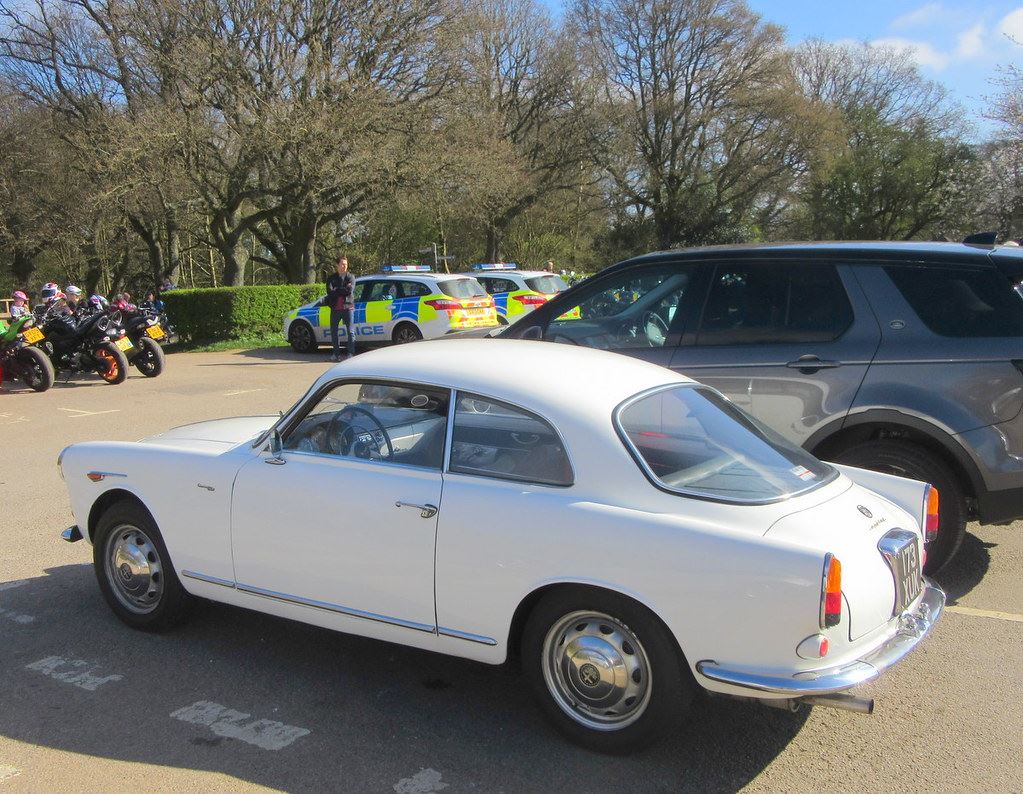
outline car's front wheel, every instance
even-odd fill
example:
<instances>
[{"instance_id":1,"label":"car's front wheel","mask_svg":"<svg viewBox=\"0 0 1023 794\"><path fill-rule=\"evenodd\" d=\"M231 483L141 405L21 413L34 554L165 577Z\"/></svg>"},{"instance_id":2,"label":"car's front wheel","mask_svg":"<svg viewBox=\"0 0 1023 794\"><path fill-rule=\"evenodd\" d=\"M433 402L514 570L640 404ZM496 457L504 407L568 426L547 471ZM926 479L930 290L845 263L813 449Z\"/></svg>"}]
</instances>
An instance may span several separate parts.
<instances>
[{"instance_id":1,"label":"car's front wheel","mask_svg":"<svg viewBox=\"0 0 1023 794\"><path fill-rule=\"evenodd\" d=\"M315 352L318 348L314 332L312 328L307 322L301 321L296 321L291 324L288 334L288 340L292 347L297 353L306 354Z\"/></svg>"},{"instance_id":2,"label":"car's front wheel","mask_svg":"<svg viewBox=\"0 0 1023 794\"><path fill-rule=\"evenodd\" d=\"M98 522L93 540L94 567L100 589L109 606L122 621L134 628L146 630L160 630L177 624L184 618L192 600L179 581L160 533L148 511L133 501L120 501L108 508Z\"/></svg>"},{"instance_id":3,"label":"car's front wheel","mask_svg":"<svg viewBox=\"0 0 1023 794\"><path fill-rule=\"evenodd\" d=\"M527 620L522 643L522 666L542 709L560 731L577 744L602 752L623 753L657 742L679 721L691 703L694 685L673 637L661 621L645 607L621 595L593 588L573 588L555 591L541 599Z\"/></svg>"}]
</instances>

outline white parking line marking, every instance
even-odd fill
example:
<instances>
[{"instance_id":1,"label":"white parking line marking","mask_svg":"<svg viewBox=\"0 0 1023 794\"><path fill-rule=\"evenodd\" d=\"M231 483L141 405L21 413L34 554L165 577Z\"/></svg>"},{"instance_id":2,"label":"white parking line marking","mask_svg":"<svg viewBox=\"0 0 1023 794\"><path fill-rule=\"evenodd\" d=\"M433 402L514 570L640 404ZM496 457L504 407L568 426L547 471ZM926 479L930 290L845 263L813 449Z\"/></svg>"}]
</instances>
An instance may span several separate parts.
<instances>
[{"instance_id":1,"label":"white parking line marking","mask_svg":"<svg viewBox=\"0 0 1023 794\"><path fill-rule=\"evenodd\" d=\"M172 712L171 717L192 724L207 726L218 736L237 739L267 750L279 750L311 732L307 729L288 725L277 721L262 719L256 719L244 724L242 722L251 718L250 714L240 712L210 701L199 701L191 705Z\"/></svg>"},{"instance_id":2,"label":"white parking line marking","mask_svg":"<svg viewBox=\"0 0 1023 794\"><path fill-rule=\"evenodd\" d=\"M426 768L409 778L404 778L393 786L393 790L399 794L428 794L439 791L448 787L447 783L443 782L441 773L431 768Z\"/></svg>"},{"instance_id":3,"label":"white parking line marking","mask_svg":"<svg viewBox=\"0 0 1023 794\"><path fill-rule=\"evenodd\" d=\"M58 656L50 656L25 666L28 670L36 671L55 679L93 692L100 686L111 681L117 681L122 680L123 676L116 674L104 676L96 675L92 669L83 669L91 666L90 662L83 660L71 660ZM72 668L58 673L60 667Z\"/></svg>"},{"instance_id":4,"label":"white parking line marking","mask_svg":"<svg viewBox=\"0 0 1023 794\"><path fill-rule=\"evenodd\" d=\"M4 764L0 764L0 782L10 779L20 774L21 770L13 766Z\"/></svg>"},{"instance_id":5,"label":"white parking line marking","mask_svg":"<svg viewBox=\"0 0 1023 794\"><path fill-rule=\"evenodd\" d=\"M26 584L28 580L12 580L14 581L4 582L0 583L0 592L7 590L16 588Z\"/></svg>"},{"instance_id":6,"label":"white parking line marking","mask_svg":"<svg viewBox=\"0 0 1023 794\"><path fill-rule=\"evenodd\" d=\"M24 416L19 417L12 420L3 422L2 425L12 425L12 424L28 422L28 418Z\"/></svg>"},{"instance_id":7,"label":"white parking line marking","mask_svg":"<svg viewBox=\"0 0 1023 794\"><path fill-rule=\"evenodd\" d=\"M27 614L21 614L11 610L0 608L0 615L7 619L20 624L27 624L35 621L35 617Z\"/></svg>"},{"instance_id":8,"label":"white parking line marking","mask_svg":"<svg viewBox=\"0 0 1023 794\"><path fill-rule=\"evenodd\" d=\"M243 394L257 392L265 389L259 388L255 389L238 390L234 391L227 392L222 396L235 396Z\"/></svg>"},{"instance_id":9,"label":"white parking line marking","mask_svg":"<svg viewBox=\"0 0 1023 794\"><path fill-rule=\"evenodd\" d=\"M110 409L102 411L86 411L78 409L62 408L57 409L63 411L73 414L71 418L77 418L85 416L92 416L111 413L120 411L120 409Z\"/></svg>"},{"instance_id":10,"label":"white parking line marking","mask_svg":"<svg viewBox=\"0 0 1023 794\"><path fill-rule=\"evenodd\" d=\"M946 607L946 611L965 615L990 618L1016 622L1023 622L1023 614L1019 614L988 610L980 609L956 605Z\"/></svg>"}]
</instances>

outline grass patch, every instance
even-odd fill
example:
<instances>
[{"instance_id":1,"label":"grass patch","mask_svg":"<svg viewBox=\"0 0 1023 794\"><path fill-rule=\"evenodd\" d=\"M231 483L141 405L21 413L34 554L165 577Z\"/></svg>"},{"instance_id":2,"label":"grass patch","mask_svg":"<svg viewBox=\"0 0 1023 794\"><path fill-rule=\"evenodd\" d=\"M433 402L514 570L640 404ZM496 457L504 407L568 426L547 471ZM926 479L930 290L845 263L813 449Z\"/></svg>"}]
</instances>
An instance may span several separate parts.
<instances>
[{"instance_id":1,"label":"grass patch","mask_svg":"<svg viewBox=\"0 0 1023 794\"><path fill-rule=\"evenodd\" d=\"M271 333L237 337L216 342L194 343L178 342L167 346L168 352L218 352L237 349L252 349L282 347L290 347L279 331Z\"/></svg>"}]
</instances>

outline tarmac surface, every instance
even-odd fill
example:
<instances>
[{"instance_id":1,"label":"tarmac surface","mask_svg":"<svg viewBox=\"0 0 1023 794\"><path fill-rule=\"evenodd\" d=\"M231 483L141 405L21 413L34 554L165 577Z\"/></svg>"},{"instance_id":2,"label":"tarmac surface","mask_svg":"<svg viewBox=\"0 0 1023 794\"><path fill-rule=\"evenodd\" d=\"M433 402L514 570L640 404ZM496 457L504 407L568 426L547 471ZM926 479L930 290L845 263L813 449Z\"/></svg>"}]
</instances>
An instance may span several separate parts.
<instances>
[{"instance_id":1,"label":"tarmac surface","mask_svg":"<svg viewBox=\"0 0 1023 794\"><path fill-rule=\"evenodd\" d=\"M793 714L735 701L708 698L698 703L682 732L648 751L621 758L596 755L567 743L544 722L514 667L492 667L332 632L222 605L203 604L188 623L165 635L132 631L117 620L99 596L87 543L66 544L58 533L74 522L55 461L62 447L81 440L133 440L177 425L232 415L272 414L291 405L329 365L324 354L302 358L283 350L169 355L165 374L149 381L134 371L124 385L112 386L85 376L40 395L18 388L0 390L0 700L0 791L236 790L259 787L297 791L424 792L647 791L1023 791L1023 522L1001 528L972 526L957 559L938 578L953 604L925 644L861 694L877 698L873 717L821 708Z\"/></svg>"}]
</instances>

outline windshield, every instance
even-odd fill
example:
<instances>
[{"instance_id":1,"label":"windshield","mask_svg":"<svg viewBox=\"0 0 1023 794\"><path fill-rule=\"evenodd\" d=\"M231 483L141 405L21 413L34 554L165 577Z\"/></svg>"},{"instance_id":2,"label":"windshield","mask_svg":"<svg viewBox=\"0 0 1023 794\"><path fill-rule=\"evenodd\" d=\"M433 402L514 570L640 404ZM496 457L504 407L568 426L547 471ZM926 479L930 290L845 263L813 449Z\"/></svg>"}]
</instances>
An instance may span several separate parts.
<instances>
[{"instance_id":1,"label":"windshield","mask_svg":"<svg viewBox=\"0 0 1023 794\"><path fill-rule=\"evenodd\" d=\"M463 298L486 297L488 294L482 285L474 278L466 277L441 281L438 285L441 291L448 296L456 298Z\"/></svg>"},{"instance_id":2,"label":"windshield","mask_svg":"<svg viewBox=\"0 0 1023 794\"><path fill-rule=\"evenodd\" d=\"M683 494L722 501L757 503L774 501L815 488L838 475L834 469L786 441L742 412L715 391L690 385L676 385L640 395L624 403L616 410L615 419L619 433L648 476L665 489Z\"/></svg>"},{"instance_id":3,"label":"windshield","mask_svg":"<svg viewBox=\"0 0 1023 794\"><path fill-rule=\"evenodd\" d=\"M525 279L526 285L531 289L539 293L546 294L552 294L563 291L568 290L568 285L557 275L550 274Z\"/></svg>"}]
</instances>

